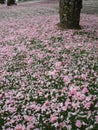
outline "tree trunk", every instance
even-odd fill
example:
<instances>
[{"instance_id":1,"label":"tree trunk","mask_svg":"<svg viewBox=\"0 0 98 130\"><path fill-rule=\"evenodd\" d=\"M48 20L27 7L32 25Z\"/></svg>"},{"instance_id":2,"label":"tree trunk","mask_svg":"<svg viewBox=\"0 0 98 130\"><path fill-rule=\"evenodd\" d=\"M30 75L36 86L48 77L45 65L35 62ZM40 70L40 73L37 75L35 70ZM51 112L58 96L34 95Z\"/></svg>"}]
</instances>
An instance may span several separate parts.
<instances>
[{"instance_id":1,"label":"tree trunk","mask_svg":"<svg viewBox=\"0 0 98 130\"><path fill-rule=\"evenodd\" d=\"M4 4L5 2L5 0L0 0L0 4Z\"/></svg>"},{"instance_id":2,"label":"tree trunk","mask_svg":"<svg viewBox=\"0 0 98 130\"><path fill-rule=\"evenodd\" d=\"M79 29L80 27L79 23L80 21L80 14L82 6L82 0L60 0L59 5L59 9L60 21L59 26L62 28L75 29Z\"/></svg>"},{"instance_id":3,"label":"tree trunk","mask_svg":"<svg viewBox=\"0 0 98 130\"><path fill-rule=\"evenodd\" d=\"M16 4L15 0L7 0L7 6L16 5Z\"/></svg>"}]
</instances>

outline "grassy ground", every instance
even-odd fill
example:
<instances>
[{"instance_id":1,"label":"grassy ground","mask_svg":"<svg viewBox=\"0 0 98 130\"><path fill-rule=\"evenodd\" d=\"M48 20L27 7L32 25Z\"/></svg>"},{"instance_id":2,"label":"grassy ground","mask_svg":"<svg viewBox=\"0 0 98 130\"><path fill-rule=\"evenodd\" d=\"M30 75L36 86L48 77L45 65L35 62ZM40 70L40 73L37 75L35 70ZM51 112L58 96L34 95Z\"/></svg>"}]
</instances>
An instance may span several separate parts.
<instances>
[{"instance_id":1,"label":"grassy ground","mask_svg":"<svg viewBox=\"0 0 98 130\"><path fill-rule=\"evenodd\" d=\"M38 7L38 2L39 0L36 1L34 0L33 2L29 1L30 2L20 2L19 1L18 6L6 7L6 5L0 5L0 18L2 19L7 17L5 16L13 17L15 16L16 18L21 16L22 14L22 17L25 11L25 15L28 15L29 16L33 14L33 15L40 14L38 15L45 14L51 14L58 13L59 9L59 2L55 1L50 1L50 2L46 0L41 0L39 1L43 1L41 2L41 6ZM98 14L98 2L97 0L91 1L93 0L87 0L83 1L83 6L82 13L91 14ZM34 5L32 9L32 4ZM20 6L22 8L17 8ZM32 10L32 14L30 13ZM7 7L7 12L6 10ZM37 6L37 10L36 8Z\"/></svg>"},{"instance_id":2,"label":"grassy ground","mask_svg":"<svg viewBox=\"0 0 98 130\"><path fill-rule=\"evenodd\" d=\"M84 0L83 3L83 8L82 12L84 13L91 14L98 14L98 0Z\"/></svg>"},{"instance_id":3,"label":"grassy ground","mask_svg":"<svg viewBox=\"0 0 98 130\"><path fill-rule=\"evenodd\" d=\"M41 2L37 3L29 2L23 2L25 3L20 3L16 6L7 7L6 5L0 5L0 130L66 130L98 130L98 72L98 16L94 14L81 14L81 24L83 28L82 30L66 30L62 31L58 29L56 25L59 21L58 8L58 3L54 2Z\"/></svg>"}]
</instances>

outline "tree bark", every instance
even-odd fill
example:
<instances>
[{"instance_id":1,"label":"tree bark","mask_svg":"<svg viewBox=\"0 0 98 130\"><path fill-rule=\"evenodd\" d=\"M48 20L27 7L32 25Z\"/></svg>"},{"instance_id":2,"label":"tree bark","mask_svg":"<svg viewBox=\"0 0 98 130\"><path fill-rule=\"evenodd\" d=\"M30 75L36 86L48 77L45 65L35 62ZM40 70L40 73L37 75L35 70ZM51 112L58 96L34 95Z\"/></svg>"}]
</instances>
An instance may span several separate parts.
<instances>
[{"instance_id":1,"label":"tree bark","mask_svg":"<svg viewBox=\"0 0 98 130\"><path fill-rule=\"evenodd\" d=\"M79 21L80 23L80 16L82 5L82 0L60 0L59 5L59 9L60 21L59 25L61 28L76 29L80 28Z\"/></svg>"},{"instance_id":2,"label":"tree bark","mask_svg":"<svg viewBox=\"0 0 98 130\"><path fill-rule=\"evenodd\" d=\"M7 6L16 5L17 5L15 1L16 0L7 0Z\"/></svg>"},{"instance_id":3,"label":"tree bark","mask_svg":"<svg viewBox=\"0 0 98 130\"><path fill-rule=\"evenodd\" d=\"M0 0L0 4L4 4L5 2L5 0Z\"/></svg>"}]
</instances>

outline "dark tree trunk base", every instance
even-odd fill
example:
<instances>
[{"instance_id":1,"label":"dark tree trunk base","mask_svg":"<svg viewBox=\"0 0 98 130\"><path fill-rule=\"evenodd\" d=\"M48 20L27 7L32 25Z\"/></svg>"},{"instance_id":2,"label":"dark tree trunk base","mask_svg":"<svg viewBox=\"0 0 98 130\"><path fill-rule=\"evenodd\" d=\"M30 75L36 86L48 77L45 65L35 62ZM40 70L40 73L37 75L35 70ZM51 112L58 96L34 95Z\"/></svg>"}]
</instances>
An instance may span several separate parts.
<instances>
[{"instance_id":1,"label":"dark tree trunk base","mask_svg":"<svg viewBox=\"0 0 98 130\"><path fill-rule=\"evenodd\" d=\"M13 4L7 4L7 6L18 5L15 3Z\"/></svg>"},{"instance_id":2,"label":"dark tree trunk base","mask_svg":"<svg viewBox=\"0 0 98 130\"><path fill-rule=\"evenodd\" d=\"M80 24L79 26L80 18L80 14L82 6L82 0L60 0L59 4L59 8L60 22L58 25L60 28L69 29L81 29Z\"/></svg>"},{"instance_id":3,"label":"dark tree trunk base","mask_svg":"<svg viewBox=\"0 0 98 130\"><path fill-rule=\"evenodd\" d=\"M16 0L7 0L7 6L17 5L15 1Z\"/></svg>"},{"instance_id":4,"label":"dark tree trunk base","mask_svg":"<svg viewBox=\"0 0 98 130\"><path fill-rule=\"evenodd\" d=\"M5 1L4 0L0 0L0 4L5 4Z\"/></svg>"},{"instance_id":5,"label":"dark tree trunk base","mask_svg":"<svg viewBox=\"0 0 98 130\"><path fill-rule=\"evenodd\" d=\"M68 27L64 25L66 24L58 23L57 26L60 30L73 29L81 30L83 28L79 25L80 26L75 26L71 27L73 26Z\"/></svg>"},{"instance_id":6,"label":"dark tree trunk base","mask_svg":"<svg viewBox=\"0 0 98 130\"><path fill-rule=\"evenodd\" d=\"M4 3L0 3L1 4L6 4Z\"/></svg>"}]
</instances>

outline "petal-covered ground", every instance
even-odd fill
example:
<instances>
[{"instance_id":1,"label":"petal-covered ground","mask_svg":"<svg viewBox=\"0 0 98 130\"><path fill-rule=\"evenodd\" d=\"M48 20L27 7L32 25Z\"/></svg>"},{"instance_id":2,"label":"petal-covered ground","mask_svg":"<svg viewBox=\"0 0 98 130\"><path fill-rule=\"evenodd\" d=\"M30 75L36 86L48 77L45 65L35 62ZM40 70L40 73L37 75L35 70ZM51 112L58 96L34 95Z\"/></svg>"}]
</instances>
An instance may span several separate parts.
<instances>
[{"instance_id":1,"label":"petal-covered ground","mask_svg":"<svg viewBox=\"0 0 98 130\"><path fill-rule=\"evenodd\" d=\"M98 15L91 15L81 14L81 22L82 30L66 30L62 31L58 29L56 25L59 21L59 16L52 4L48 3L34 3L30 2L20 4L17 6L7 7L4 5L0 5L0 71L0 130L98 130Z\"/></svg>"}]
</instances>

